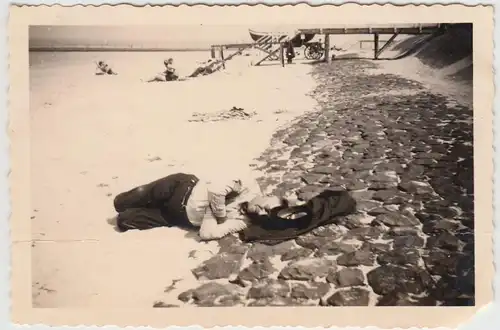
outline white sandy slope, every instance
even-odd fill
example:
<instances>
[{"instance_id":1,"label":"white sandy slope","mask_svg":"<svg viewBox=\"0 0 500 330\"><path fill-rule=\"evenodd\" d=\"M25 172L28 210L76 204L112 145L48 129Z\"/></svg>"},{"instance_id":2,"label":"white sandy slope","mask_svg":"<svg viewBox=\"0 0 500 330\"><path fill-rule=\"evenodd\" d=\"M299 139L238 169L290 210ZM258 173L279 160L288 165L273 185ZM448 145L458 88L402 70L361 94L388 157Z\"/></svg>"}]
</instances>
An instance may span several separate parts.
<instances>
[{"instance_id":1,"label":"white sandy slope","mask_svg":"<svg viewBox=\"0 0 500 330\"><path fill-rule=\"evenodd\" d=\"M314 109L315 103L307 94L313 88L313 79L307 74L311 67L304 64L291 65L284 68L278 65L258 67L249 66L250 57L239 57L229 62L226 71L184 82L147 84L139 81L144 75L141 62L130 63L118 76L93 76L92 66L59 70L53 67L41 73L33 72L30 99L31 133L32 266L33 304L38 307L151 307L156 300L177 304L177 295L184 290L195 286L191 270L217 250L217 243L200 243L180 229L162 228L139 232L116 233L106 220L115 215L112 203L114 196L123 191L177 171L222 173L230 169L245 169L268 146L270 137L276 128L297 115ZM252 120L209 123L187 122L193 112L213 112L229 109L234 106L258 113ZM176 279L181 279L172 292L163 291ZM193 258L187 257L193 249L198 251Z\"/></svg>"}]
</instances>

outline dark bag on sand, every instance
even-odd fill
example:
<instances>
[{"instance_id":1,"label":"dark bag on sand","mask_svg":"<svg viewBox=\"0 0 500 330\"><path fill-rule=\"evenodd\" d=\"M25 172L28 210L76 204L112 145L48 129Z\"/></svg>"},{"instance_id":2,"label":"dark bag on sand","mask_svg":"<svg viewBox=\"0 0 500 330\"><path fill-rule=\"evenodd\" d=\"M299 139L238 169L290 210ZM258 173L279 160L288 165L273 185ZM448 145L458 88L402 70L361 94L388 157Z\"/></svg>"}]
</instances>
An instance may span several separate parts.
<instances>
[{"instance_id":1,"label":"dark bag on sand","mask_svg":"<svg viewBox=\"0 0 500 330\"><path fill-rule=\"evenodd\" d=\"M325 190L320 194L311 199L304 205L291 207L283 206L272 209L269 215L259 216L261 215L250 216L251 220L251 225L240 233L240 238L246 242L260 242L264 244L271 245L277 244L283 241L296 238L320 226L335 223L337 219L336 217L350 214L356 211L356 202L347 191L339 191ZM278 215L285 210L294 213L306 213L302 217L292 220L282 218Z\"/></svg>"}]
</instances>

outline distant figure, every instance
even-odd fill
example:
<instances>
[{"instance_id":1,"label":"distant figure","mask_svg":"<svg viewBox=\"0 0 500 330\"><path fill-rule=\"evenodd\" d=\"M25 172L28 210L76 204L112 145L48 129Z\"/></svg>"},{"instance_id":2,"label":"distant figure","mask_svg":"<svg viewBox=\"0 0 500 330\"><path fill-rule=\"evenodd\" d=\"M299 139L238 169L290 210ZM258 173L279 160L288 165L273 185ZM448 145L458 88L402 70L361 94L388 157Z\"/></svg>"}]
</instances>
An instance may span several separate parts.
<instances>
[{"instance_id":1,"label":"distant figure","mask_svg":"<svg viewBox=\"0 0 500 330\"><path fill-rule=\"evenodd\" d=\"M210 58L208 61L200 63L203 64L195 70L189 77L194 77L207 75L219 70L220 69L222 65L222 61L218 61L218 60L214 61Z\"/></svg>"},{"instance_id":2,"label":"distant figure","mask_svg":"<svg viewBox=\"0 0 500 330\"><path fill-rule=\"evenodd\" d=\"M291 41L290 40L287 44L286 51L287 62L288 64L292 64L293 58L295 57L295 53L293 45Z\"/></svg>"},{"instance_id":3,"label":"distant figure","mask_svg":"<svg viewBox=\"0 0 500 330\"><path fill-rule=\"evenodd\" d=\"M178 78L175 68L173 68L173 59L171 58L167 59L169 60L164 61L164 64L166 69L164 72L165 77L166 81L170 81L177 80Z\"/></svg>"},{"instance_id":4,"label":"distant figure","mask_svg":"<svg viewBox=\"0 0 500 330\"><path fill-rule=\"evenodd\" d=\"M96 75L117 75L117 73L113 71L111 67L103 61L99 61L97 64L97 70Z\"/></svg>"},{"instance_id":5,"label":"distant figure","mask_svg":"<svg viewBox=\"0 0 500 330\"><path fill-rule=\"evenodd\" d=\"M330 48L330 50L335 51L342 51L343 49L334 45L334 46ZM335 60L336 59L336 55L334 54L332 54L331 59L331 60Z\"/></svg>"},{"instance_id":6,"label":"distant figure","mask_svg":"<svg viewBox=\"0 0 500 330\"><path fill-rule=\"evenodd\" d=\"M170 58L166 60L165 59L164 64L166 69L162 72L157 75L153 78L147 81L148 82L162 82L173 81L178 80L178 76L174 67L173 66L173 60L174 59Z\"/></svg>"}]
</instances>

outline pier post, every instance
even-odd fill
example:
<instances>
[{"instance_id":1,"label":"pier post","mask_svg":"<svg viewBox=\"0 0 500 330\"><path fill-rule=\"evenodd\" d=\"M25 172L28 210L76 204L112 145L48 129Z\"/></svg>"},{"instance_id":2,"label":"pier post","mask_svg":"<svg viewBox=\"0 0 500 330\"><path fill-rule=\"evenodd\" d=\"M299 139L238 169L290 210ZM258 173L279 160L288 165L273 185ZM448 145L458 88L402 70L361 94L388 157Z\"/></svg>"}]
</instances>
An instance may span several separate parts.
<instances>
[{"instance_id":1,"label":"pier post","mask_svg":"<svg viewBox=\"0 0 500 330\"><path fill-rule=\"evenodd\" d=\"M380 34L376 33L374 35L374 59L376 59L378 58L379 48L379 35Z\"/></svg>"},{"instance_id":2,"label":"pier post","mask_svg":"<svg viewBox=\"0 0 500 330\"><path fill-rule=\"evenodd\" d=\"M327 63L331 63L330 48L330 34L325 34L324 49L325 47L325 60Z\"/></svg>"},{"instance_id":3,"label":"pier post","mask_svg":"<svg viewBox=\"0 0 500 330\"><path fill-rule=\"evenodd\" d=\"M225 62L224 55L223 46L220 46L220 50L219 48L220 54L220 58L222 61L222 65L225 70Z\"/></svg>"},{"instance_id":4,"label":"pier post","mask_svg":"<svg viewBox=\"0 0 500 330\"><path fill-rule=\"evenodd\" d=\"M215 59L216 56L215 51L215 49L213 45L211 48L211 58L214 59Z\"/></svg>"},{"instance_id":5,"label":"pier post","mask_svg":"<svg viewBox=\"0 0 500 330\"><path fill-rule=\"evenodd\" d=\"M279 57L283 68L284 66L285 68L284 52L284 44L282 43L280 43Z\"/></svg>"},{"instance_id":6,"label":"pier post","mask_svg":"<svg viewBox=\"0 0 500 330\"><path fill-rule=\"evenodd\" d=\"M399 32L398 32L394 34L386 41L384 42L386 43L381 46L376 53L376 59L379 59L383 51L390 46L395 39L399 34Z\"/></svg>"}]
</instances>

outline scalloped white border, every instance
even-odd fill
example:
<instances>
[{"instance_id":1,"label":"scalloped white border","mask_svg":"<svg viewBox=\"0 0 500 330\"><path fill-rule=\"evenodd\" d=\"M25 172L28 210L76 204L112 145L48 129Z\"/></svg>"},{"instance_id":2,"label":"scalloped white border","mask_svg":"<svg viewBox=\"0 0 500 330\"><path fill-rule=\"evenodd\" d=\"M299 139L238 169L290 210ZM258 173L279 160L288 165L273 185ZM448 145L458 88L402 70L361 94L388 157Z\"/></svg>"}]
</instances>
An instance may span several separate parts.
<instances>
[{"instance_id":1,"label":"scalloped white border","mask_svg":"<svg viewBox=\"0 0 500 330\"><path fill-rule=\"evenodd\" d=\"M7 73L8 67L7 31L8 11L9 2L13 4L32 5L49 5L56 4L68 6L77 5L128 4L137 6L174 4L201 4L214 5L218 4L235 5L244 3L249 4L262 4L277 5L307 3L312 5L331 4L340 4L350 2L362 4L391 4L395 5L416 4L451 4L458 3L467 5L490 4L495 6L495 28L494 32L495 39L500 36L500 27L496 22L499 15L496 6L497 1L492 0L484 1L434 1L430 0L408 1L368 1L364 0L354 1L342 1L338 0L326 1L278 1L274 0L262 1L245 1L239 2L235 0L215 1L184 1L174 0L168 1L154 0L146 1L142 0L128 1L109 0L105 1L78 1L74 0L46 1L27 0L21 1L2 1L0 9L2 24L0 30L3 42L1 46L2 52L0 68L1 72L0 103L4 105L0 112L0 121L5 129L0 132L0 149L2 153L0 160L0 173L5 173L0 178L0 227L0 285L0 329L30 329L34 330L51 329L97 329L101 328L112 329L122 329L116 326L96 327L81 326L77 327L51 327L44 325L23 326L10 324L10 240L8 220L10 213L10 200L8 182L8 176L10 171L9 160L9 142L7 134L8 114L8 102L7 95L9 86ZM467 325L463 325L461 329L487 330L500 327L500 309L497 295L495 294L494 303L482 309ZM495 166L493 199L494 205L494 260L495 266L500 264L500 230L497 226L498 222L498 216L496 210L500 197L497 193L499 186L499 168ZM494 106L494 149L499 143L500 137L495 134L496 128L499 123L499 118L496 114L499 107L499 96L495 95ZM494 42L494 53L495 87L500 82L498 73L499 67L497 54L500 49L500 43ZM496 294L500 282L500 277L497 271L494 280L494 290ZM274 330L295 329L307 329L302 327L270 327ZM181 327L173 327L169 329L203 329L199 326ZM242 329L246 327L236 326L229 326L216 328L220 329ZM500 160L500 153L494 152L494 165ZM150 327L137 327L137 329L154 329ZM362 329L378 329L376 326ZM349 327L347 329L361 329L363 328ZM261 326L253 329L263 329ZM132 330L134 327L125 327ZM415 327L411 329L421 329ZM318 330L323 328L313 328Z\"/></svg>"}]
</instances>

